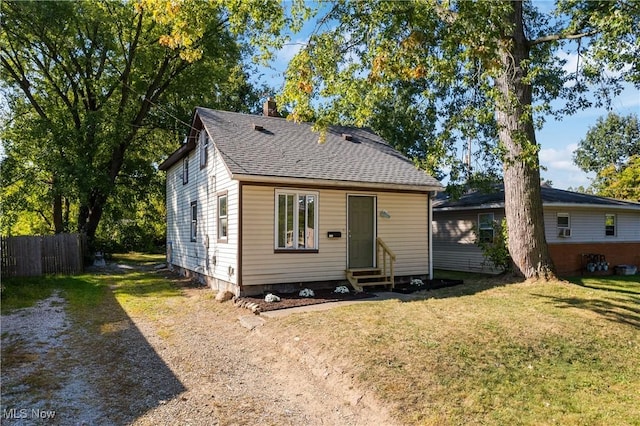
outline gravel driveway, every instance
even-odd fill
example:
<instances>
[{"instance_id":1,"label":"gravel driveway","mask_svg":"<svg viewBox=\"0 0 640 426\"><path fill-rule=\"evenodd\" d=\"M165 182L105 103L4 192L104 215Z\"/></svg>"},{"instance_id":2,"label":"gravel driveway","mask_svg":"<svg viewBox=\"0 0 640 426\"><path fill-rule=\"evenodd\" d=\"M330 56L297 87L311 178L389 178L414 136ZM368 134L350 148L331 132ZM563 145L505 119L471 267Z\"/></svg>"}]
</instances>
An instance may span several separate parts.
<instances>
[{"instance_id":1,"label":"gravel driveway","mask_svg":"<svg viewBox=\"0 0 640 426\"><path fill-rule=\"evenodd\" d=\"M123 424L146 425L178 424L185 425L347 425L394 424L385 409L377 405L369 393L359 391L346 373L322 361L323 357L315 348L306 347L304 339L278 329L276 319L266 319L265 323L252 329L246 327L259 317L247 316L249 311L236 308L229 302L221 304L214 301L210 289L185 287L180 295L166 301L167 311L156 318L125 312L112 294L91 316L80 322L71 321L65 312L65 301L57 294L35 306L2 317L2 352L11 354L9 363L2 366L2 424L119 425Z\"/></svg>"}]
</instances>

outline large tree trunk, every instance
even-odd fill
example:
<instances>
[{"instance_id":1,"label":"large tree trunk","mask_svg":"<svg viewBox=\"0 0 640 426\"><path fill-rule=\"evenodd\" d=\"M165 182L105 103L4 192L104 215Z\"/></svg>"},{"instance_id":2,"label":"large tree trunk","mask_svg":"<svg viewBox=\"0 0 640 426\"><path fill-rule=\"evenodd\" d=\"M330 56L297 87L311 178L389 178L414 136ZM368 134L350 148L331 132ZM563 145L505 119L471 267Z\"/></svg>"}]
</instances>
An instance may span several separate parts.
<instances>
[{"instance_id":1,"label":"large tree trunk","mask_svg":"<svg viewBox=\"0 0 640 426\"><path fill-rule=\"evenodd\" d=\"M526 69L522 67L522 62L529 59L529 45L524 33L522 15L522 2L513 1L513 12L509 17L513 25L511 34L506 35L502 45L501 62L503 73L496 81L496 85L501 94L501 101L496 106L496 116L499 128L499 139L506 152L503 159L504 165L505 208L508 230L508 241L509 251L514 263L516 273L520 274L527 278L543 278L548 279L554 276L554 269L549 253L545 237L540 182L538 150L531 114L532 98L531 85L522 80L526 77Z\"/></svg>"}]
</instances>

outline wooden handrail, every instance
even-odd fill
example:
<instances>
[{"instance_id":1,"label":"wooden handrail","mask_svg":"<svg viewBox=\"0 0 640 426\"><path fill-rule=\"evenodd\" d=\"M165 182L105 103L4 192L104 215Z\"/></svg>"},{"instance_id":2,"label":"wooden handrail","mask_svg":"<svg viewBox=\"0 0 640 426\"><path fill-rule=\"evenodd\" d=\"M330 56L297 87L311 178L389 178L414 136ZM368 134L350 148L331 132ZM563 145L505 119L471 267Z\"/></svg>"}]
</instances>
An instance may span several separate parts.
<instances>
[{"instance_id":1,"label":"wooden handrail","mask_svg":"<svg viewBox=\"0 0 640 426\"><path fill-rule=\"evenodd\" d=\"M396 259L396 255L386 243L379 237L377 237L376 242L376 257L378 260L378 267L380 267L380 254L382 254L382 273L385 278L385 280L391 282L391 288L394 289L394 264ZM387 257L389 261L389 269L387 269Z\"/></svg>"}]
</instances>

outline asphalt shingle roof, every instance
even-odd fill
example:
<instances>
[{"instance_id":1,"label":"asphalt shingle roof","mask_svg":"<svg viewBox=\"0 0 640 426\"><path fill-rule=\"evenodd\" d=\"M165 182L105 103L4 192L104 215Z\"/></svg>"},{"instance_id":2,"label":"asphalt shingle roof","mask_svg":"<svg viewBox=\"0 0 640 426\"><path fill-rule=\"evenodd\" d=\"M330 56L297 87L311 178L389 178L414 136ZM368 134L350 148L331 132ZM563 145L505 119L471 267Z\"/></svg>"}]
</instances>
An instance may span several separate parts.
<instances>
[{"instance_id":1,"label":"asphalt shingle roof","mask_svg":"<svg viewBox=\"0 0 640 426\"><path fill-rule=\"evenodd\" d=\"M325 143L318 143L320 134L313 131L311 123L295 123L282 118L227 112L198 107L196 112L233 175L245 175L288 178L316 179L356 183L429 187L440 189L441 185L437 180L419 169L381 138L367 129L349 127L333 126L328 129ZM345 140L342 134L351 134L352 141ZM255 130L254 125L262 126L262 130Z\"/></svg>"},{"instance_id":2,"label":"asphalt shingle roof","mask_svg":"<svg viewBox=\"0 0 640 426\"><path fill-rule=\"evenodd\" d=\"M541 186L541 192L542 200L544 206L561 205L576 205L612 207L612 206L624 208L636 209L640 209L640 203L626 201L558 189L547 186ZM467 209L487 207L504 207L504 190L503 186L498 186L495 191L489 193L480 191L475 191L464 195L457 200L447 199L445 194L440 194L434 203L434 210L455 209Z\"/></svg>"}]
</instances>

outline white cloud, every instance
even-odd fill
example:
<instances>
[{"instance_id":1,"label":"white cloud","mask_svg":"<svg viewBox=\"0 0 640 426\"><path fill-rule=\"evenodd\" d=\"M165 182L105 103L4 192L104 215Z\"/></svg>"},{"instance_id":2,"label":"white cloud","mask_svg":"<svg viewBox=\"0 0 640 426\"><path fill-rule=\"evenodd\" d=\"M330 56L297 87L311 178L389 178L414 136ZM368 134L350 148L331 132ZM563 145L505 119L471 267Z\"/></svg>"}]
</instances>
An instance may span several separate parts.
<instances>
[{"instance_id":1,"label":"white cloud","mask_svg":"<svg viewBox=\"0 0 640 426\"><path fill-rule=\"evenodd\" d=\"M586 187L590 185L590 176L584 172L573 163L573 154L577 147L576 143L566 145L566 146L560 149L550 148L541 149L539 155L540 162L546 169L541 172L543 178L552 181L554 187L561 189L574 188L581 186Z\"/></svg>"},{"instance_id":2,"label":"white cloud","mask_svg":"<svg viewBox=\"0 0 640 426\"><path fill-rule=\"evenodd\" d=\"M548 167L554 167L555 169L569 171L579 171L580 169L574 165L572 160L574 151L577 149L577 144L573 143L565 146L564 149L544 148L540 150L539 156L541 163Z\"/></svg>"},{"instance_id":3,"label":"white cloud","mask_svg":"<svg viewBox=\"0 0 640 426\"><path fill-rule=\"evenodd\" d=\"M567 60L562 69L568 74L575 73L578 65L579 61L582 62L582 60L577 53L569 53L562 51L558 52L558 56L560 59Z\"/></svg>"},{"instance_id":4,"label":"white cloud","mask_svg":"<svg viewBox=\"0 0 640 426\"><path fill-rule=\"evenodd\" d=\"M288 64L299 51L307 44L308 40L306 39L297 39L291 41L287 43L280 49L275 53L274 58L274 63L282 65L285 69Z\"/></svg>"}]
</instances>

